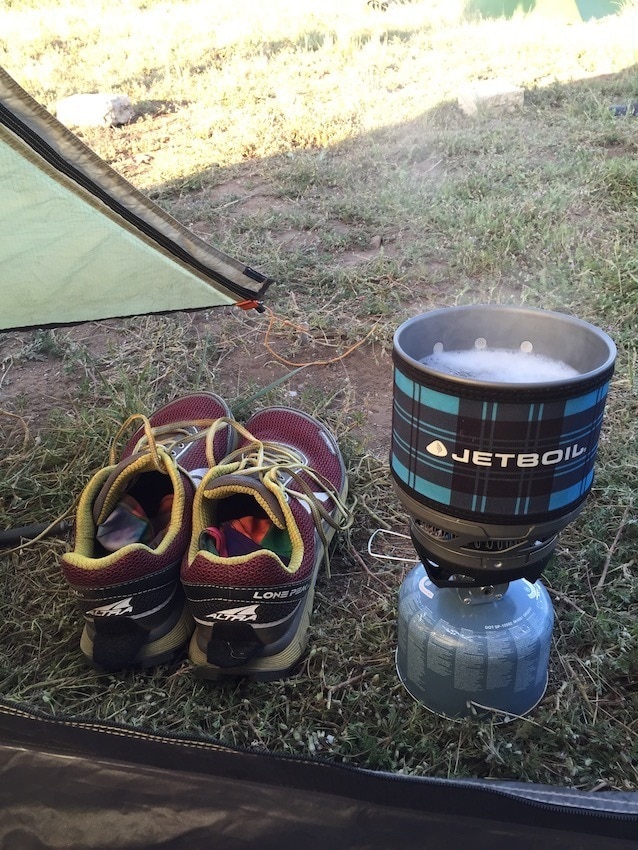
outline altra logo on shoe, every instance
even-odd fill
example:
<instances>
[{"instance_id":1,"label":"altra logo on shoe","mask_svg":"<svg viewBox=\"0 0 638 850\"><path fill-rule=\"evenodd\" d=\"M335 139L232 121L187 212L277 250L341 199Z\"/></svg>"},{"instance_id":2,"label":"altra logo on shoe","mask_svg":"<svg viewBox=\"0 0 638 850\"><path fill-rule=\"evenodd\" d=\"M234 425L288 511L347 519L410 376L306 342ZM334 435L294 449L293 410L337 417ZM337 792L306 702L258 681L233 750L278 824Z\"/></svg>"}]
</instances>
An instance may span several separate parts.
<instances>
[{"instance_id":1,"label":"altra logo on shoe","mask_svg":"<svg viewBox=\"0 0 638 850\"><path fill-rule=\"evenodd\" d=\"M466 448L449 456L454 462L477 466L505 468L512 466L520 468L531 468L541 466L552 466L578 458L586 452L586 448L574 444L563 448L554 449L541 453L532 452L524 453L509 453L480 451ZM449 452L445 445L440 440L435 440L426 447L426 451L436 457L443 458L448 456Z\"/></svg>"},{"instance_id":2,"label":"altra logo on shoe","mask_svg":"<svg viewBox=\"0 0 638 850\"><path fill-rule=\"evenodd\" d=\"M255 621L257 618L257 605L249 605L215 612L207 615L207 619L216 620L226 622L240 622Z\"/></svg>"},{"instance_id":3,"label":"altra logo on shoe","mask_svg":"<svg viewBox=\"0 0 638 850\"><path fill-rule=\"evenodd\" d=\"M131 602L133 597L122 599L110 604L98 607L87 611L87 614L95 616L103 616L107 617L112 616L120 616L125 614L132 613L133 610Z\"/></svg>"}]
</instances>

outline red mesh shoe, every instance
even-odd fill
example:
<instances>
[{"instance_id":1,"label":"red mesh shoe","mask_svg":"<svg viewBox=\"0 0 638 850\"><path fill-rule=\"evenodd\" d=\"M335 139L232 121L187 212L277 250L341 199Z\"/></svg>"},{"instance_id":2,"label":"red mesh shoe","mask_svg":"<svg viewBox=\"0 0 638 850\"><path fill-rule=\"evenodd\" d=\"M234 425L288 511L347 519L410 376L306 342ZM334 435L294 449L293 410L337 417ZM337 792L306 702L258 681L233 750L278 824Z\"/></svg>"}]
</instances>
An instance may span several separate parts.
<instances>
[{"instance_id":1,"label":"red mesh shoe","mask_svg":"<svg viewBox=\"0 0 638 850\"><path fill-rule=\"evenodd\" d=\"M213 679L242 676L266 681L289 673L305 652L317 573L336 529L348 527L351 519L344 503L347 492L347 476L341 453L333 436L319 421L298 411L275 406L254 415L244 427L231 422L240 439L238 448L210 469L194 497L192 539L182 567L182 581L196 625L188 653L196 674ZM228 424L221 421L210 433Z\"/></svg>"},{"instance_id":2,"label":"red mesh shoe","mask_svg":"<svg viewBox=\"0 0 638 850\"><path fill-rule=\"evenodd\" d=\"M95 474L82 492L77 509L73 550L61 557L62 572L78 598L85 620L79 648L94 666L109 671L131 667L146 667L172 659L187 642L194 628L179 580L180 563L190 540L193 495L210 464L206 453L222 456L233 448L236 433L227 425L215 429L214 438L206 439L213 424L222 417L228 423L231 411L219 396L203 392L176 399L149 417L133 415L123 425L113 443L109 465ZM126 445L117 463L116 442L129 424L140 418L143 423Z\"/></svg>"}]
</instances>

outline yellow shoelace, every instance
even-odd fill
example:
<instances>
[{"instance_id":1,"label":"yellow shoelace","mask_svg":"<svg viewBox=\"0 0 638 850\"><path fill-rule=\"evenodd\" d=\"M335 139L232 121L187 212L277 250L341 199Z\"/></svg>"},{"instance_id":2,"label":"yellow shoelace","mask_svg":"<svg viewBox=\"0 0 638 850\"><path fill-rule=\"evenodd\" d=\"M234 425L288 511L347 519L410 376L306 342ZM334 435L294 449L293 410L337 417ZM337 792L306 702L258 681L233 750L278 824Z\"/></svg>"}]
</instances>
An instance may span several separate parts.
<instances>
[{"instance_id":1,"label":"yellow shoelace","mask_svg":"<svg viewBox=\"0 0 638 850\"><path fill-rule=\"evenodd\" d=\"M132 414L121 425L112 442L109 455L110 466L116 464L118 459L118 444L123 434L132 423L142 422L143 432L133 448L131 454L148 451L157 470L166 473L165 463L167 458L176 447L181 449L190 443L207 438L208 433L217 420L208 419L202 420L189 420L158 426L152 426L149 419L144 414Z\"/></svg>"}]
</instances>

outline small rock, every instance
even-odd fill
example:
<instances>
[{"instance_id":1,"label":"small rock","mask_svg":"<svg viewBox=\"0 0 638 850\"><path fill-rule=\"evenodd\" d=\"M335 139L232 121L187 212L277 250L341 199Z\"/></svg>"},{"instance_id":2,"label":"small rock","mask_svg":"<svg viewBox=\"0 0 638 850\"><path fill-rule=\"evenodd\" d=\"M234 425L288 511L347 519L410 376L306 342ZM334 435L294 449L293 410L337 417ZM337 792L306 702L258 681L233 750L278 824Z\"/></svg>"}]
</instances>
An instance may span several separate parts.
<instances>
[{"instance_id":1,"label":"small rock","mask_svg":"<svg viewBox=\"0 0 638 850\"><path fill-rule=\"evenodd\" d=\"M510 113L523 106L524 100L524 90L502 80L485 80L472 83L464 87L458 94L458 107L468 116L476 115L479 110Z\"/></svg>"},{"instance_id":2,"label":"small rock","mask_svg":"<svg viewBox=\"0 0 638 850\"><path fill-rule=\"evenodd\" d=\"M103 94L77 94L61 99L56 106L56 115L59 121L68 126L119 126L129 123L135 116L135 111L130 100L127 95Z\"/></svg>"}]
</instances>

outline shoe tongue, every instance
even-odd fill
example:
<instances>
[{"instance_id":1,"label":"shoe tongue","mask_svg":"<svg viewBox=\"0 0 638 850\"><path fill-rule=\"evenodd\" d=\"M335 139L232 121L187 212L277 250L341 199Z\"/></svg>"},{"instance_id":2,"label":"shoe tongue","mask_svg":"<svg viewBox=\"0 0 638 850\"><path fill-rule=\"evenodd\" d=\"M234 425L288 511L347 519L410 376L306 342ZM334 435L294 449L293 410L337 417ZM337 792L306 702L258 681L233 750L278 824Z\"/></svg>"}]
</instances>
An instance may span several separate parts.
<instances>
[{"instance_id":1,"label":"shoe tongue","mask_svg":"<svg viewBox=\"0 0 638 850\"><path fill-rule=\"evenodd\" d=\"M218 499L233 495L239 492L252 496L266 512L271 521L280 529L284 529L287 525L280 501L276 494L265 486L261 480L254 476L232 473L222 475L205 484L205 494L207 498Z\"/></svg>"},{"instance_id":2,"label":"shoe tongue","mask_svg":"<svg viewBox=\"0 0 638 850\"><path fill-rule=\"evenodd\" d=\"M102 486L93 504L92 514L94 523L97 527L106 520L122 497L124 492L130 485L132 476L138 472L146 471L148 465L147 460L150 456L137 454L126 458L118 463L112 470ZM128 469L137 465L136 469Z\"/></svg>"}]
</instances>

